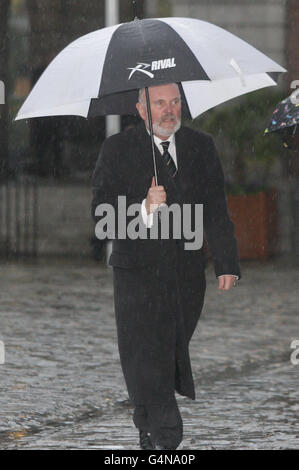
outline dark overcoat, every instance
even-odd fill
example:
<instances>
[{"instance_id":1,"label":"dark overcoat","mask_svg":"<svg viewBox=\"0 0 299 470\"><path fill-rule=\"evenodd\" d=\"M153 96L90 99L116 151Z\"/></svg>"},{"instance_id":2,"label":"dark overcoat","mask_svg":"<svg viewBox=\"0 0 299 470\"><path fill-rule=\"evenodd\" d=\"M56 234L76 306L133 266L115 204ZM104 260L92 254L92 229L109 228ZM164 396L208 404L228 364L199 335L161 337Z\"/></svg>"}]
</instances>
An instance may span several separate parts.
<instances>
[{"instance_id":1,"label":"dark overcoat","mask_svg":"<svg viewBox=\"0 0 299 470\"><path fill-rule=\"evenodd\" d=\"M183 229L181 238L151 239L147 230L148 238L142 239L117 238L118 225L109 262L114 268L114 297L120 359L130 398L135 406L164 403L174 396L174 391L194 399L195 393L188 347L202 309L206 284L205 277L205 255L203 247L196 250L186 250ZM175 135L178 169L175 179L171 177L159 150L155 148L159 184L164 186L167 196L167 204L203 204L203 215L204 231L213 259L216 277L222 274L234 274L240 276L237 247L233 226L228 213L224 188L223 172L212 137L205 133L182 127ZM95 216L95 209L99 204L108 203L118 210L118 196L126 196L126 204L141 203L146 196L154 174L150 139L143 122L137 127L110 137L103 144L93 175L93 190L92 213L97 223L100 218ZM128 216L127 223L131 220Z\"/></svg>"}]
</instances>

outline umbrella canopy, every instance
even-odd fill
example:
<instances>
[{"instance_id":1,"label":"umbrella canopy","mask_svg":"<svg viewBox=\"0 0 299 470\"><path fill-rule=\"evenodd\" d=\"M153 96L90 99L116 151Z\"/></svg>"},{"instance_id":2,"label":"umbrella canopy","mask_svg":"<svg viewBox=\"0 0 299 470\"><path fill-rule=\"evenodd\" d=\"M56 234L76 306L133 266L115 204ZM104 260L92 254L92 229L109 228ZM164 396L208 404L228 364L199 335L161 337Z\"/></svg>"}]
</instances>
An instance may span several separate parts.
<instances>
[{"instance_id":1,"label":"umbrella canopy","mask_svg":"<svg viewBox=\"0 0 299 470\"><path fill-rule=\"evenodd\" d=\"M277 132L280 134L283 141L284 146L290 149L298 148L299 144L298 134L299 134L298 128L299 116L299 89L296 89L291 95L279 103L276 108L273 112L271 119L267 128L265 129L264 134L267 135L270 133Z\"/></svg>"},{"instance_id":2,"label":"umbrella canopy","mask_svg":"<svg viewBox=\"0 0 299 470\"><path fill-rule=\"evenodd\" d=\"M16 120L43 116L78 115L86 118L98 115L136 113L137 89L179 81L189 117L194 118L208 109L237 96L265 87L276 85L275 79L278 73L285 72L285 69L244 41L221 28L201 20L186 18L160 18L139 20L104 28L83 36L71 43L51 62L35 85L16 116Z\"/></svg>"}]
</instances>

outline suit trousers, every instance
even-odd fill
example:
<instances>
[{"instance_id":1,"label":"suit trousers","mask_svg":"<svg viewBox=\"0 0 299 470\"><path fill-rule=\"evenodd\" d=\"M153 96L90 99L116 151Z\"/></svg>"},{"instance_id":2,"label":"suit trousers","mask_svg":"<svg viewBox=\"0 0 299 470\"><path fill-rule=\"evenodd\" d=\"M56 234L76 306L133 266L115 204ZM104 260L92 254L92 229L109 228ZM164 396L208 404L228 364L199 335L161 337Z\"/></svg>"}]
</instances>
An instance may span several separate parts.
<instances>
[{"instance_id":1,"label":"suit trousers","mask_svg":"<svg viewBox=\"0 0 299 470\"><path fill-rule=\"evenodd\" d=\"M183 423L175 396L174 389L173 393L163 398L164 403L148 403L142 406L135 406L133 416L133 422L138 429L148 432L154 446L157 445L170 449L176 449L179 445L183 438ZM176 302L177 304L176 293L176 280L173 272L171 276L168 270L164 271L163 267L155 271L155 274L163 286L164 292L164 301L168 298L168 304L172 313L171 317L175 318ZM171 307L173 305L173 311Z\"/></svg>"},{"instance_id":2,"label":"suit trousers","mask_svg":"<svg viewBox=\"0 0 299 470\"><path fill-rule=\"evenodd\" d=\"M189 343L202 307L205 288L205 279L203 271L194 284L187 279L181 278L184 310L184 323L179 316L177 285L177 274L174 270L170 271L164 266L157 269L148 267L136 269L114 268L114 289L119 349L121 362L130 398L134 408L133 421L137 428L150 433L152 442L161 446L174 449L180 444L183 436L183 424L175 396L175 390L180 388L180 384L182 369L178 370L177 358L181 357L179 349L180 334L178 330L184 329L187 343Z\"/></svg>"},{"instance_id":3,"label":"suit trousers","mask_svg":"<svg viewBox=\"0 0 299 470\"><path fill-rule=\"evenodd\" d=\"M154 446L157 445L170 449L176 449L182 440L183 436L183 424L179 409L175 397L174 397L167 402L163 404L144 406L136 406L134 410L133 419L135 426L139 429L150 433L151 440Z\"/></svg>"}]
</instances>

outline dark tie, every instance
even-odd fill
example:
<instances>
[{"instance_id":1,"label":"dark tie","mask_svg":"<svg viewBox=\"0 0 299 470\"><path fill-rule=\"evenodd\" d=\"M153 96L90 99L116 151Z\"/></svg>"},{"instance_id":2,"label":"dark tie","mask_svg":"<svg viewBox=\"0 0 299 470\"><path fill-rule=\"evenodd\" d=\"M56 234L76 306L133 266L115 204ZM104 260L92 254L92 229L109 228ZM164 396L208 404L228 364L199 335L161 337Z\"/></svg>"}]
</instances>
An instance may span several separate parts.
<instances>
[{"instance_id":1,"label":"dark tie","mask_svg":"<svg viewBox=\"0 0 299 470\"><path fill-rule=\"evenodd\" d=\"M162 156L164 157L169 170L172 177L176 177L175 176L177 172L177 169L173 159L168 151L168 149L170 142L168 141L162 141L161 144L163 148L164 151Z\"/></svg>"}]
</instances>

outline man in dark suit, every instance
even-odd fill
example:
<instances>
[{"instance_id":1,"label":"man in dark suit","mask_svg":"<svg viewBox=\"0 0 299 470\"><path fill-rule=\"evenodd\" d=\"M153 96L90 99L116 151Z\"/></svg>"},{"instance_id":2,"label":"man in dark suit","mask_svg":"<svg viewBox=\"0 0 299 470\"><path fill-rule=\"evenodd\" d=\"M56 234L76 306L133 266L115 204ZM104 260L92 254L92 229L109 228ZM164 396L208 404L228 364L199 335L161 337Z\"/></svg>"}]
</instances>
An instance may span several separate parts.
<instances>
[{"instance_id":1,"label":"man in dark suit","mask_svg":"<svg viewBox=\"0 0 299 470\"><path fill-rule=\"evenodd\" d=\"M127 205L138 204L140 215L140 223L145 225L148 237L129 237L119 236L114 239L110 263L113 267L115 309L120 359L130 399L134 407L133 420L140 433L140 446L144 449L176 449L180 443L183 435L182 419L176 401L175 392L195 400L195 393L188 347L202 309L206 285L205 274L205 254L202 246L196 249L186 249L187 236L183 230L179 239L171 230L169 238L163 238L160 231L155 239L149 236L154 224L161 224L161 217L155 217L158 211L163 211L163 205L176 205L183 210L184 205L203 205L203 225L218 282L218 289L229 290L240 276L237 247L232 224L227 209L222 169L213 140L208 134L181 127L181 100L178 86L174 83L149 88L154 133L158 184L155 182L148 126L148 119L143 90L140 91L137 108L143 122L135 128L108 138L103 144L93 176L93 191L92 212L97 223L102 219L94 213L99 204L110 204L117 212L120 208L119 196L125 196ZM127 216L126 224L130 223L133 217Z\"/></svg>"}]
</instances>

